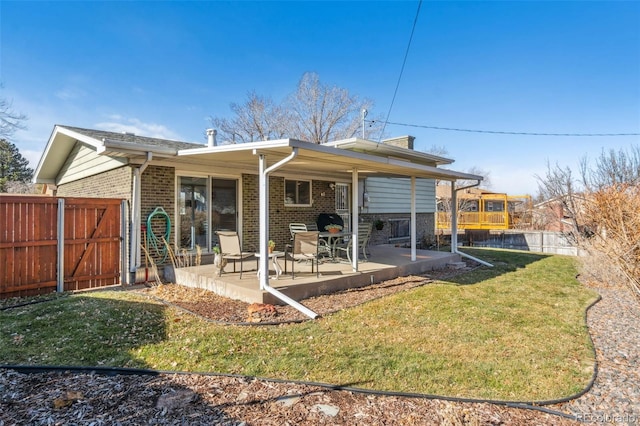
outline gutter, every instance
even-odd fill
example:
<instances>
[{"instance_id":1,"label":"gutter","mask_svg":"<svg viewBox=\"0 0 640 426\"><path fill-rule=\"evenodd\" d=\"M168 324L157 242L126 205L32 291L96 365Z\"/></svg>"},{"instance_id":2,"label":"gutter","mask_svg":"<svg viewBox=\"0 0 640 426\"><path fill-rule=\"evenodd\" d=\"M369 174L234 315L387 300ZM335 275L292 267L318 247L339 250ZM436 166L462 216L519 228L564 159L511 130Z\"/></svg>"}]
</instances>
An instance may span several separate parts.
<instances>
[{"instance_id":1,"label":"gutter","mask_svg":"<svg viewBox=\"0 0 640 426\"><path fill-rule=\"evenodd\" d=\"M479 186L481 181L478 179L475 184L470 185L458 188L455 188L455 181L452 182L452 203L452 218L451 247L451 252L458 255L462 257L468 258L488 267L493 267L494 265L490 263L477 258L462 252L458 250L457 243L457 230L458 232L457 223L457 192L463 190Z\"/></svg>"},{"instance_id":2,"label":"gutter","mask_svg":"<svg viewBox=\"0 0 640 426\"><path fill-rule=\"evenodd\" d=\"M146 160L138 167L134 168L133 185L133 194L131 219L130 242L130 250L129 271L135 273L140 265L141 247L141 176L153 158L153 153L149 151L146 154ZM135 276L131 282L135 283Z\"/></svg>"},{"instance_id":3,"label":"gutter","mask_svg":"<svg viewBox=\"0 0 640 426\"><path fill-rule=\"evenodd\" d=\"M255 150L254 153L259 155L259 225L260 232L259 253L268 253L268 239L269 231L268 227L269 219L269 174L277 170L297 157L298 153L298 148L294 147L290 155L269 167L266 167L266 155ZM269 285L269 277L268 272L269 256L261 255L259 262L259 279L260 289L267 291L282 301L303 313L313 319L317 318L318 314Z\"/></svg>"}]
</instances>

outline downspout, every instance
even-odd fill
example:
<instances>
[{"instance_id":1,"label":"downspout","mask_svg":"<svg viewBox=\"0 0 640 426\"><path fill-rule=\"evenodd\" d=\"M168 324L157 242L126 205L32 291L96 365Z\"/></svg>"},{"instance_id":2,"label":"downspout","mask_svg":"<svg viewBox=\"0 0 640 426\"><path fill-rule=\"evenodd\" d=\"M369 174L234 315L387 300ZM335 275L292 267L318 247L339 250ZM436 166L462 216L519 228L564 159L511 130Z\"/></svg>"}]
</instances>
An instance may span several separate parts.
<instances>
[{"instance_id":1,"label":"downspout","mask_svg":"<svg viewBox=\"0 0 640 426\"><path fill-rule=\"evenodd\" d=\"M494 265L485 261L479 259L467 254L459 251L457 245L457 192L462 190L471 188L476 187L480 185L480 180L477 180L475 184L466 186L465 187L455 188L455 181L451 181L451 193L452 213L451 222L452 226L451 235L451 252L459 255L463 257L468 258L488 267L493 267Z\"/></svg>"},{"instance_id":2,"label":"downspout","mask_svg":"<svg viewBox=\"0 0 640 426\"><path fill-rule=\"evenodd\" d=\"M417 260L417 236L416 238L417 230L417 216L416 199L417 195L416 186L416 177L411 175L411 186L410 227L411 235L410 233L411 257L411 261L414 262Z\"/></svg>"},{"instance_id":3,"label":"downspout","mask_svg":"<svg viewBox=\"0 0 640 426\"><path fill-rule=\"evenodd\" d=\"M139 167L134 168L133 185L133 198L132 202L130 250L129 271L135 274L135 273L140 265L141 251L140 241L141 237L141 176L142 174L149 164L153 157L152 152L146 152L146 160ZM135 275L131 282L135 285Z\"/></svg>"},{"instance_id":4,"label":"downspout","mask_svg":"<svg viewBox=\"0 0 640 426\"><path fill-rule=\"evenodd\" d=\"M269 219L269 174L278 169L297 157L299 149L294 147L290 155L269 167L266 167L266 158L265 154L259 154L259 227L260 231L259 250L260 253L268 253L268 239L269 231L268 227ZM313 319L315 319L318 315L303 305L270 286L268 271L269 257L264 255L259 258L259 279L260 289L264 290Z\"/></svg>"}]
</instances>

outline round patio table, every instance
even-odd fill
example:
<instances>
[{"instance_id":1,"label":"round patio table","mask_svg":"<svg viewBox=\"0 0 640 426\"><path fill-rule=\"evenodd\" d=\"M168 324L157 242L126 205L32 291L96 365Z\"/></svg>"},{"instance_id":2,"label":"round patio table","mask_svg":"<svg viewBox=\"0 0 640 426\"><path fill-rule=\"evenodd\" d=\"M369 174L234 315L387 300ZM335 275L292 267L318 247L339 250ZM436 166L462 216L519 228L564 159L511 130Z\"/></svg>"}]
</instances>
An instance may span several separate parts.
<instances>
[{"instance_id":1,"label":"round patio table","mask_svg":"<svg viewBox=\"0 0 640 426\"><path fill-rule=\"evenodd\" d=\"M272 259L272 263L275 271L276 273L275 279L277 280L282 273L282 269L278 261L278 257L282 257L286 254L285 253L281 251L275 251L268 253L268 257ZM256 251L255 255L258 259L259 258L261 257L261 253L257 252ZM258 268L258 273L257 271L258 278L260 273L260 268Z\"/></svg>"}]
</instances>

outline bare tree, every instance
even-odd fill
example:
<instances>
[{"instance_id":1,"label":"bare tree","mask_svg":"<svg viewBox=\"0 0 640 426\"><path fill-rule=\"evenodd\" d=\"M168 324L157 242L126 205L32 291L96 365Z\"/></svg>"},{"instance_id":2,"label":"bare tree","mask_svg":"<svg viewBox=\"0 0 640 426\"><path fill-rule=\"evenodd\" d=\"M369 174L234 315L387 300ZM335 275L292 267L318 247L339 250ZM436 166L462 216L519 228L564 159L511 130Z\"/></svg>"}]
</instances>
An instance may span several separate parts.
<instances>
[{"instance_id":1,"label":"bare tree","mask_svg":"<svg viewBox=\"0 0 640 426\"><path fill-rule=\"evenodd\" d=\"M335 140L353 137L362 127L362 110L368 110L372 108L373 102L367 99L361 100L356 96L349 93L347 89L340 88L336 86L330 87L321 83L317 74L313 73L305 73L299 82L297 91L289 97L285 104L293 115L290 130L292 137L320 144ZM370 135L378 128L370 125L365 127L365 136ZM369 124L376 120L368 120Z\"/></svg>"},{"instance_id":2,"label":"bare tree","mask_svg":"<svg viewBox=\"0 0 640 426\"><path fill-rule=\"evenodd\" d=\"M572 220L573 228L568 234L578 246L590 255L583 265L584 270L598 279L605 279L610 282L616 277L621 277L621 283L627 285L637 297L640 297L640 191L638 184L640 177L640 150L635 147L628 151L623 150L603 152L592 165L585 157L580 161L580 179L574 179L570 168L557 166L548 168L546 175L538 178L541 198L562 206L564 217Z\"/></svg>"},{"instance_id":3,"label":"bare tree","mask_svg":"<svg viewBox=\"0 0 640 426\"><path fill-rule=\"evenodd\" d=\"M372 109L374 103L367 99L362 100L351 94L345 89L323 85L316 73L305 73L298 84L297 90L290 95L280 104L276 104L269 98L262 97L251 91L244 104L231 103L231 110L234 115L231 119L212 116L211 121L225 139L238 142L247 142L288 137L321 144L329 141L349 138L357 135L362 127L362 109ZM370 138L380 132L382 121L369 118L365 127L365 137Z\"/></svg>"},{"instance_id":4,"label":"bare tree","mask_svg":"<svg viewBox=\"0 0 640 426\"><path fill-rule=\"evenodd\" d=\"M433 144L431 147L424 151L425 152L429 154L431 154L439 156L446 156L449 154L448 150L445 145L441 145L441 146Z\"/></svg>"},{"instance_id":5,"label":"bare tree","mask_svg":"<svg viewBox=\"0 0 640 426\"><path fill-rule=\"evenodd\" d=\"M481 183L482 188L491 189L492 185L490 171L488 171L476 166L473 166L467 169L466 173L484 177ZM457 184L458 187L462 186L471 185L477 182L474 180L468 180L464 181L459 181Z\"/></svg>"},{"instance_id":6,"label":"bare tree","mask_svg":"<svg viewBox=\"0 0 640 426\"><path fill-rule=\"evenodd\" d=\"M271 99L259 95L254 92L247 93L247 99L243 104L231 103L230 108L235 115L232 119L224 118L211 118L211 122L218 129L221 139L231 142L249 142L259 140L270 140L283 138L287 133L287 124L289 120L286 113L281 106L275 104Z\"/></svg>"},{"instance_id":7,"label":"bare tree","mask_svg":"<svg viewBox=\"0 0 640 426\"><path fill-rule=\"evenodd\" d=\"M22 123L27 120L27 116L23 114L13 111L12 101L0 96L0 138L9 139L13 135L15 131L26 128L26 126ZM0 84L0 89L3 87Z\"/></svg>"},{"instance_id":8,"label":"bare tree","mask_svg":"<svg viewBox=\"0 0 640 426\"><path fill-rule=\"evenodd\" d=\"M580 165L581 177L584 184L590 191L594 191L624 183L638 183L640 179L640 148L636 146L627 151L623 150L616 151L612 149L608 151L602 150L601 154L595 161L595 166L591 167L586 156L581 160Z\"/></svg>"},{"instance_id":9,"label":"bare tree","mask_svg":"<svg viewBox=\"0 0 640 426\"><path fill-rule=\"evenodd\" d=\"M13 111L12 101L0 96L0 192L7 191L12 182L26 183L31 177L34 171L28 167L28 161L20 154L18 149L14 144L10 142L11 136L18 130L27 128L23 123L27 119L26 115ZM0 90L2 85L0 83Z\"/></svg>"},{"instance_id":10,"label":"bare tree","mask_svg":"<svg viewBox=\"0 0 640 426\"><path fill-rule=\"evenodd\" d=\"M557 164L552 166L547 162L547 173L542 177L537 175L535 176L538 182L539 200L548 201L548 207L554 209L558 206L562 216L558 219L567 218L572 222L573 226L571 231L567 232L567 236L575 243L577 243L578 234L576 233L581 229L580 218L580 210L582 189L579 183L575 179L569 167L562 167Z\"/></svg>"}]
</instances>

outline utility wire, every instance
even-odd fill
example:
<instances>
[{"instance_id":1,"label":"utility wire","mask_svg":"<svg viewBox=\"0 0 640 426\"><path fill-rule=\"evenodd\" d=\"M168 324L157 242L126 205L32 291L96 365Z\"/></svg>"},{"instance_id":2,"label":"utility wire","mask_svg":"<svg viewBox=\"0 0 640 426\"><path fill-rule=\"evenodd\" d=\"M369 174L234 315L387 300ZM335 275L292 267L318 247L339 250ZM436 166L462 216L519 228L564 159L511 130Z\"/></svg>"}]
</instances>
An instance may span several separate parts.
<instances>
[{"instance_id":1,"label":"utility wire","mask_svg":"<svg viewBox=\"0 0 640 426\"><path fill-rule=\"evenodd\" d=\"M403 126L438 130L474 133L496 134L513 135L540 136L574 137L608 137L631 136L640 136L640 133L553 133L531 132L500 131L490 130L469 129L444 127L424 125L413 124L384 121L385 128L387 124Z\"/></svg>"},{"instance_id":2,"label":"utility wire","mask_svg":"<svg viewBox=\"0 0 640 426\"><path fill-rule=\"evenodd\" d=\"M412 41L416 26L422 3L422 0L419 0L418 6L414 20L412 29L408 44L405 53L401 69L394 92L393 96L388 113L381 132L379 138L379 143L381 140L383 135L394 104L395 100L399 87L402 77L405 66L408 56Z\"/></svg>"}]
</instances>

